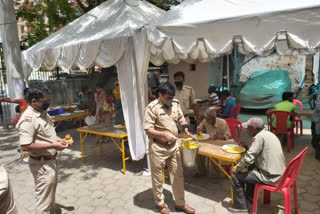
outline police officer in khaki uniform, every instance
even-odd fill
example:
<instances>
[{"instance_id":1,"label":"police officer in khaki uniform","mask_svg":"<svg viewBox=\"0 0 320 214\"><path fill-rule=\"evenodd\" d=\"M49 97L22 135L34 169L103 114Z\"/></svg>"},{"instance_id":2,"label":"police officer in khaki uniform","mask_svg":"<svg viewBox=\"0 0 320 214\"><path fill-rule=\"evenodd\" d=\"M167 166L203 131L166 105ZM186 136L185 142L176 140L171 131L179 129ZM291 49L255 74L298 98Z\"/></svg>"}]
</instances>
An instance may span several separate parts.
<instances>
[{"instance_id":1,"label":"police officer in khaki uniform","mask_svg":"<svg viewBox=\"0 0 320 214\"><path fill-rule=\"evenodd\" d=\"M50 117L46 111L50 104L50 93L47 87L43 85L37 85L29 89L27 99L28 97L29 106L22 115L16 127L18 128L20 139L21 149L29 153L29 167L35 182L36 204L36 214L55 214L55 195L58 179L57 152L65 149L68 145L65 140L63 140L56 136L55 128Z\"/></svg>"},{"instance_id":2,"label":"police officer in khaki uniform","mask_svg":"<svg viewBox=\"0 0 320 214\"><path fill-rule=\"evenodd\" d=\"M176 86L177 91L176 89L175 98L179 101L181 108L181 109L185 117L187 122L189 122L189 109L193 109L198 124L200 123L201 118L199 117L198 110L198 106L196 101L195 100L195 93L193 88L189 86L184 85L185 76L183 72L179 71L181 72L176 72L174 75L174 82Z\"/></svg>"},{"instance_id":3,"label":"police officer in khaki uniform","mask_svg":"<svg viewBox=\"0 0 320 214\"><path fill-rule=\"evenodd\" d=\"M182 211L186 213L195 213L195 209L189 206L185 203L184 190L184 181L182 163L179 149L179 145L177 141L178 130L177 125L183 126L187 124L180 107L179 101L173 98L175 94L175 88L173 84L167 82L161 84L158 89L159 97L158 99L151 102L146 108L144 122L144 128L150 140L149 150L150 158L151 172L154 201L161 214L168 214L169 210L167 206L164 202L163 188L162 183L162 173L165 166L167 164L170 176L176 206L176 210Z\"/></svg>"},{"instance_id":4,"label":"police officer in khaki uniform","mask_svg":"<svg viewBox=\"0 0 320 214\"><path fill-rule=\"evenodd\" d=\"M0 164L0 213L3 214L17 214L16 204L15 203L11 186L9 180L8 174L5 168Z\"/></svg>"}]
</instances>

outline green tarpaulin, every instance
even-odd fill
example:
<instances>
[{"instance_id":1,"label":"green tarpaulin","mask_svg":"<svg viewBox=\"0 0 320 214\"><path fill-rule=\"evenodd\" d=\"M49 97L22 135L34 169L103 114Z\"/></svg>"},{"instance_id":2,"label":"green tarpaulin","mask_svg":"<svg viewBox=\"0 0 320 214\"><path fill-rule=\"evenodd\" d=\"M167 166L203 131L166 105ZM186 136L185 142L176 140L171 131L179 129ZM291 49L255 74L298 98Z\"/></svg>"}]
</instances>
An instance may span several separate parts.
<instances>
[{"instance_id":1,"label":"green tarpaulin","mask_svg":"<svg viewBox=\"0 0 320 214\"><path fill-rule=\"evenodd\" d=\"M265 109L273 107L279 102L282 101L282 92L291 92L291 81L288 75L288 72L284 70L263 70L261 71L257 71L251 74L248 80L245 85L241 90L239 96L239 103L241 103L243 108L254 109Z\"/></svg>"}]
</instances>

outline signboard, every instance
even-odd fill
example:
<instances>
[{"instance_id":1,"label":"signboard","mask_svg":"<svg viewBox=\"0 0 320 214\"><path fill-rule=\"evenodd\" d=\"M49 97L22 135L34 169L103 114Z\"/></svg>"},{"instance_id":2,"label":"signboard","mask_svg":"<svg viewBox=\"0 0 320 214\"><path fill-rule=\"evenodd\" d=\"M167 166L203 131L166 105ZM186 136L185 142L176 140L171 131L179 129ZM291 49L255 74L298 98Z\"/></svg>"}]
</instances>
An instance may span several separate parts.
<instances>
[{"instance_id":1,"label":"signboard","mask_svg":"<svg viewBox=\"0 0 320 214\"><path fill-rule=\"evenodd\" d=\"M3 54L3 47L1 42L0 45L0 56L3 56L4 52Z\"/></svg>"}]
</instances>

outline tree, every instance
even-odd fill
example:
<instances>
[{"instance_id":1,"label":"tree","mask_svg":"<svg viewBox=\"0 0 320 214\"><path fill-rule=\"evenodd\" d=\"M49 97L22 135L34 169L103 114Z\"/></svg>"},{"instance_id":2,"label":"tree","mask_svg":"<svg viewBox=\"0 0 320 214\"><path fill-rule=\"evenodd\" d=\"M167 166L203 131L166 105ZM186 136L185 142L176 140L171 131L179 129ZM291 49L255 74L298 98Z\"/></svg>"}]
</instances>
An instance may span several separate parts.
<instances>
[{"instance_id":1,"label":"tree","mask_svg":"<svg viewBox=\"0 0 320 214\"><path fill-rule=\"evenodd\" d=\"M85 13L89 11L95 7L108 0L73 0L76 1L79 6ZM149 2L165 10L169 10L172 5L177 5L184 0L146 0Z\"/></svg>"},{"instance_id":2,"label":"tree","mask_svg":"<svg viewBox=\"0 0 320 214\"><path fill-rule=\"evenodd\" d=\"M27 35L22 36L22 43L27 43L29 47L40 41L48 36L52 33L64 26L83 14L83 12L78 8L74 7L73 3L65 0L44 0L41 2L31 2L30 0L26 0L25 2L16 3L17 10L16 11L17 18L25 22L25 24L28 28Z\"/></svg>"},{"instance_id":3,"label":"tree","mask_svg":"<svg viewBox=\"0 0 320 214\"><path fill-rule=\"evenodd\" d=\"M157 6L158 7L167 11L168 10L174 5L174 6L179 4L184 0L146 0L149 2Z\"/></svg>"},{"instance_id":4,"label":"tree","mask_svg":"<svg viewBox=\"0 0 320 214\"><path fill-rule=\"evenodd\" d=\"M28 45L30 47L40 41L47 37L62 27L66 25L74 20L83 14L89 11L107 0L50 0L34 1L27 0L15 3L18 9L16 10L17 18L23 20L28 28L27 35L23 36L21 42ZM177 5L183 0L146 0L149 2L165 10L169 10L172 5Z\"/></svg>"}]
</instances>

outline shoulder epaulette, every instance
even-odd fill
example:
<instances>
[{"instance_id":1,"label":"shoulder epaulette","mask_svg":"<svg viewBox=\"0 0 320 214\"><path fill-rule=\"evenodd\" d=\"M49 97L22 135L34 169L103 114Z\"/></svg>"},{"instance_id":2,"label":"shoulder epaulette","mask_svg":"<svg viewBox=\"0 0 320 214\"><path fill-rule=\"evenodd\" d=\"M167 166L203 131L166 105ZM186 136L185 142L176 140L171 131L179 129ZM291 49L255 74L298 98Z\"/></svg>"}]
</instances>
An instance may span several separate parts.
<instances>
[{"instance_id":1,"label":"shoulder epaulette","mask_svg":"<svg viewBox=\"0 0 320 214\"><path fill-rule=\"evenodd\" d=\"M190 86L185 85L185 88L191 90L192 90L192 87Z\"/></svg>"},{"instance_id":2,"label":"shoulder epaulette","mask_svg":"<svg viewBox=\"0 0 320 214\"><path fill-rule=\"evenodd\" d=\"M173 99L173 102L175 102L179 104L179 100L177 99Z\"/></svg>"},{"instance_id":3,"label":"shoulder epaulette","mask_svg":"<svg viewBox=\"0 0 320 214\"><path fill-rule=\"evenodd\" d=\"M154 108L158 103L159 105L159 100L157 99L153 101L149 104L151 109Z\"/></svg>"}]
</instances>

